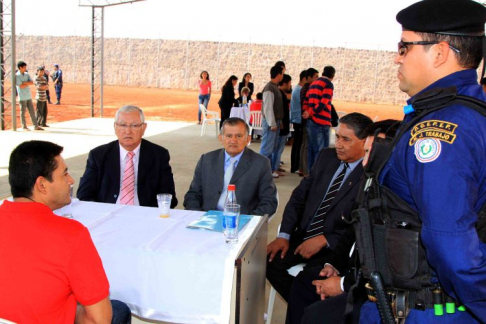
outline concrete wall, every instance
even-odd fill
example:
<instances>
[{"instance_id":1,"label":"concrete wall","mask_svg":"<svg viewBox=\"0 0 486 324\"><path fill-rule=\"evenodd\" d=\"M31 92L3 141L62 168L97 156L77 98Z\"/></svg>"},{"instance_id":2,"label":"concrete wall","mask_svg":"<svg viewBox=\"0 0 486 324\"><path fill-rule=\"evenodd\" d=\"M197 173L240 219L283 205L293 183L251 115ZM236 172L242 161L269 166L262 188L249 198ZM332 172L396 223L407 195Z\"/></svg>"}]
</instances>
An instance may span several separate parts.
<instances>
[{"instance_id":1,"label":"concrete wall","mask_svg":"<svg viewBox=\"0 0 486 324\"><path fill-rule=\"evenodd\" d=\"M104 82L108 85L116 85L192 89L196 89L201 70L207 70L213 83L213 90L219 89L230 75L235 74L241 79L245 71L252 73L256 91L260 91L269 79L269 70L277 60L284 60L288 68L287 73L293 77L294 84L298 82L299 72L312 66L321 72L325 65L333 65L337 71L335 79L335 98L342 101L393 104L402 104L407 97L399 91L396 76L397 67L393 63L394 53L384 51L362 50L343 48L331 48L304 46L288 46L236 43L170 40L116 39L105 39L104 46ZM91 50L89 37L72 37L28 36L22 35L17 38L17 59L26 61L32 71L40 64L52 69L52 63L58 63L63 71L65 82L80 83L91 83Z\"/></svg>"}]
</instances>

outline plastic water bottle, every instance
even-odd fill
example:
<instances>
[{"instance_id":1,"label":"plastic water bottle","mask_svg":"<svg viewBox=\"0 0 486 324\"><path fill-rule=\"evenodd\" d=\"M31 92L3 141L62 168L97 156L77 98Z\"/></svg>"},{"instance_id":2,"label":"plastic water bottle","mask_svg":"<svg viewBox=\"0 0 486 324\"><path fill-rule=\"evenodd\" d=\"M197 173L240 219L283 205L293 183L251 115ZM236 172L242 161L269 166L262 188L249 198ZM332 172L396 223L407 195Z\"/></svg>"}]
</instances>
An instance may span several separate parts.
<instances>
[{"instance_id":1,"label":"plastic water bottle","mask_svg":"<svg viewBox=\"0 0 486 324\"><path fill-rule=\"evenodd\" d=\"M232 205L237 204L236 195L236 186L233 184L229 184L227 189L227 193L225 201L224 206L228 205ZM226 223L224 213L223 211L223 232L226 236Z\"/></svg>"}]
</instances>

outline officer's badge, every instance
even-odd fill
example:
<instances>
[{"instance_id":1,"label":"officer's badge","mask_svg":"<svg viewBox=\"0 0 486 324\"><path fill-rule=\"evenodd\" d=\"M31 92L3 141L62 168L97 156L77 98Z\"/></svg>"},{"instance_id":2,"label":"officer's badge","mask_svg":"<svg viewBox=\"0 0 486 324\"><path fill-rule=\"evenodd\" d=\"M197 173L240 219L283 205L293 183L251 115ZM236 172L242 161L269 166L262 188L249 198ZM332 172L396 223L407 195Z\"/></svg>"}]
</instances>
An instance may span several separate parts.
<instances>
[{"instance_id":1,"label":"officer's badge","mask_svg":"<svg viewBox=\"0 0 486 324\"><path fill-rule=\"evenodd\" d=\"M414 126L411 131L411 137L409 143L410 146L414 145L418 140L428 138L434 138L441 141L451 144L455 141L457 135L453 133L459 125L448 122L439 120L429 120L418 123Z\"/></svg>"},{"instance_id":2,"label":"officer's badge","mask_svg":"<svg viewBox=\"0 0 486 324\"><path fill-rule=\"evenodd\" d=\"M425 139L420 139L416 141L414 147L415 151L414 153L418 161L422 163L427 163L435 161L439 156L441 152L441 142L434 138L423 138Z\"/></svg>"}]
</instances>

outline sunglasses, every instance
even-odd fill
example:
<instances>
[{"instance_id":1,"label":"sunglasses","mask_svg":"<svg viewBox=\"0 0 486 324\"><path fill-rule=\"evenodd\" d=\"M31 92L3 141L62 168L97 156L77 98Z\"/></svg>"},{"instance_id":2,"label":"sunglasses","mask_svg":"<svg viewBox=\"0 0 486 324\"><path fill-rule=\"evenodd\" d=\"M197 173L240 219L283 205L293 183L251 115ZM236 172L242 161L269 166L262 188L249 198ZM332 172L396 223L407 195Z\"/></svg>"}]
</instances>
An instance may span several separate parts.
<instances>
[{"instance_id":1,"label":"sunglasses","mask_svg":"<svg viewBox=\"0 0 486 324\"><path fill-rule=\"evenodd\" d=\"M400 41L398 44L398 55L400 56L404 56L407 54L408 50L408 46L415 45L423 45L421 46L438 44L441 42L435 41L418 41L408 42ZM460 50L448 44L449 48L455 52L460 54Z\"/></svg>"}]
</instances>

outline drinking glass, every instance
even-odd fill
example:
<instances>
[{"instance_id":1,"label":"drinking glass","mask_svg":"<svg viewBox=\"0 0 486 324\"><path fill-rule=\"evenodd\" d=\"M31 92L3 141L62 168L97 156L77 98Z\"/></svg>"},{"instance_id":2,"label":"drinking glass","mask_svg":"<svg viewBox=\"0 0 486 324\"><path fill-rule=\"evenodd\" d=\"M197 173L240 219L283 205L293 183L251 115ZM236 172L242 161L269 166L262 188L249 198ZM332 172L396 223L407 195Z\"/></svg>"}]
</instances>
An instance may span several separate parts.
<instances>
[{"instance_id":1,"label":"drinking glass","mask_svg":"<svg viewBox=\"0 0 486 324\"><path fill-rule=\"evenodd\" d=\"M238 243L238 229L240 210L240 205L236 204L225 204L223 213L224 217L224 221L226 226L226 243L233 244Z\"/></svg>"},{"instance_id":2,"label":"drinking glass","mask_svg":"<svg viewBox=\"0 0 486 324\"><path fill-rule=\"evenodd\" d=\"M71 185L70 188L70 195L71 199L70 203L63 208L63 213L62 215L63 217L73 219L72 211L72 207L73 191L73 185Z\"/></svg>"},{"instance_id":3,"label":"drinking glass","mask_svg":"<svg viewBox=\"0 0 486 324\"><path fill-rule=\"evenodd\" d=\"M158 194L157 197L158 207L160 214L159 216L162 218L168 218L169 216L171 202L172 198L172 194Z\"/></svg>"}]
</instances>

